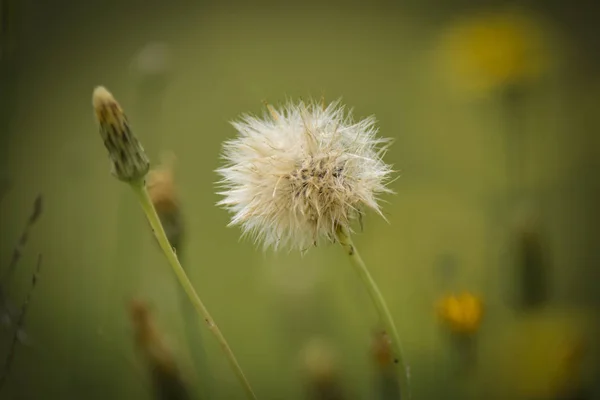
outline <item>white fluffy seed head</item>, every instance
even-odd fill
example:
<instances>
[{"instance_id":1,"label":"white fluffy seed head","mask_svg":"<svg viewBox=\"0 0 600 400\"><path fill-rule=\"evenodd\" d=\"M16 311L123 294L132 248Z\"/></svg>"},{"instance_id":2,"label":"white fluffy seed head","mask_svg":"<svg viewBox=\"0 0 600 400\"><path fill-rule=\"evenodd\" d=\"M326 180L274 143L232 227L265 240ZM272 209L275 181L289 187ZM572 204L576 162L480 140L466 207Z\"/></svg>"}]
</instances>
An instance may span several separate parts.
<instances>
[{"instance_id":1,"label":"white fluffy seed head","mask_svg":"<svg viewBox=\"0 0 600 400\"><path fill-rule=\"evenodd\" d=\"M219 184L223 190L218 193L224 197L218 204L229 210L233 215L230 225L240 225L244 233L263 243L265 247L286 247L303 251L325 239L334 241L339 227L351 231L351 222L361 218L363 208L370 208L381 214L378 199L379 194L392 191L386 186L393 170L381 159L391 140L378 137L374 118L370 117L356 122L339 101L327 105L312 101L295 103L289 102L278 111L270 106L262 119L248 114L232 123L238 133L237 137L224 143L222 155L227 164L216 171L222 178Z\"/></svg>"}]
</instances>

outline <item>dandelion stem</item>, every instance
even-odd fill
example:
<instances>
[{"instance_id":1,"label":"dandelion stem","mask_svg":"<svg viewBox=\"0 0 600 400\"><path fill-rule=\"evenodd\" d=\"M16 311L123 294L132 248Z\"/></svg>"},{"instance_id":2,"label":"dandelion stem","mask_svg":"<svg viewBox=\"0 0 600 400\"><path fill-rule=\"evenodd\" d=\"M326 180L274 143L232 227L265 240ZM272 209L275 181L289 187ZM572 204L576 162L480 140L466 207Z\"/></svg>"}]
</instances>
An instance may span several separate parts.
<instances>
[{"instance_id":1,"label":"dandelion stem","mask_svg":"<svg viewBox=\"0 0 600 400\"><path fill-rule=\"evenodd\" d=\"M221 346L227 357L248 398L255 400L256 397L239 364L227 342L193 287L168 240L158 215L152 203L143 181L134 181L129 184L135 193L156 237L161 248L184 290L197 311L203 318Z\"/></svg>"},{"instance_id":2,"label":"dandelion stem","mask_svg":"<svg viewBox=\"0 0 600 400\"><path fill-rule=\"evenodd\" d=\"M403 360L403 354L399 336L392 317L385 300L367 267L357 250L347 230L343 227L339 227L337 231L337 237L339 242L350 257L352 263L360 277L370 296L373 303L376 308L382 323L389 336L394 354L394 363L398 365L402 372L400 375L401 399L409 400L411 398L409 384L409 371Z\"/></svg>"}]
</instances>

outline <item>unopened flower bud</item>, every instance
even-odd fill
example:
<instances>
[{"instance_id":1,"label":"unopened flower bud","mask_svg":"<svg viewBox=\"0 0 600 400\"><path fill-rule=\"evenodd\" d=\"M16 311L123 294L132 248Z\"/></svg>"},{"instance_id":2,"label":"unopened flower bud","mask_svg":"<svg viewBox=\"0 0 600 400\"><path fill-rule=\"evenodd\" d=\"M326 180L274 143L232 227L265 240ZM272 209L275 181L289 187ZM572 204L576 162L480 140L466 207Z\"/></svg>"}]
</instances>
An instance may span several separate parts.
<instances>
[{"instance_id":1,"label":"unopened flower bud","mask_svg":"<svg viewBox=\"0 0 600 400\"><path fill-rule=\"evenodd\" d=\"M99 86L93 91L93 104L101 135L105 146L108 151L112 166L112 174L120 180L130 183L144 179L149 170L150 164L149 160L142 146L135 136L132 132L127 118L119 104L105 87Z\"/></svg>"}]
</instances>

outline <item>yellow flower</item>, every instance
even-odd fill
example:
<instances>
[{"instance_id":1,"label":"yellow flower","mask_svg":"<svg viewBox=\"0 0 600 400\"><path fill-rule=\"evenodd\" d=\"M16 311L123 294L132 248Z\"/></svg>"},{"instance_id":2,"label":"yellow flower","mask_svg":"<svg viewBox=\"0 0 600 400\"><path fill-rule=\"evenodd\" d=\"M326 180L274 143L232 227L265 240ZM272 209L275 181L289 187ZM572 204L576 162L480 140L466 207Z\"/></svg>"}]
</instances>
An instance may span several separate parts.
<instances>
[{"instance_id":1,"label":"yellow flower","mask_svg":"<svg viewBox=\"0 0 600 400\"><path fill-rule=\"evenodd\" d=\"M486 382L486 393L495 393L494 399L543 399L558 398L567 394L574 393L594 382L594 373L589 371L597 371L597 365L591 346L598 334L597 318L590 310L575 308L558 308L552 306L529 313L520 314L515 320L501 322L502 329L491 330L481 348L482 355L479 366L482 382Z\"/></svg>"},{"instance_id":2,"label":"yellow flower","mask_svg":"<svg viewBox=\"0 0 600 400\"><path fill-rule=\"evenodd\" d=\"M466 292L459 295L452 295L444 297L439 303L437 308L438 314L442 322L448 326L453 332L461 334L473 334L478 331L483 315L483 306L482 302L478 297Z\"/></svg>"},{"instance_id":3,"label":"yellow flower","mask_svg":"<svg viewBox=\"0 0 600 400\"><path fill-rule=\"evenodd\" d=\"M487 91L515 84L522 84L533 80L539 76L545 64L541 38L541 30L534 20L520 14L508 12L470 16L452 26L444 35L442 43L444 59L442 65L456 77L460 79L463 86L480 91Z\"/></svg>"}]
</instances>

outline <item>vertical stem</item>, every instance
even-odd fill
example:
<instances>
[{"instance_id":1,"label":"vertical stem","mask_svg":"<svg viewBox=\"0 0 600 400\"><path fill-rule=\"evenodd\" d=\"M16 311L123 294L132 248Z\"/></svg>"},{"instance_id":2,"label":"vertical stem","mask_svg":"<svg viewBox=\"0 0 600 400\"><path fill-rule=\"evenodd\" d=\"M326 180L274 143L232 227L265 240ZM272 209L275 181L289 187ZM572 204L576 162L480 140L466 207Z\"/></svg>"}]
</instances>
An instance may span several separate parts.
<instances>
[{"instance_id":1,"label":"vertical stem","mask_svg":"<svg viewBox=\"0 0 600 400\"><path fill-rule=\"evenodd\" d=\"M548 294L547 266L543 245L543 237L539 231L539 227L533 226L521 226L516 230L511 231L512 235L517 237L513 241L511 252L512 256L511 260L516 270L516 306L520 309L528 309L542 305L547 300ZM523 200L532 195L526 177L526 141L525 110L526 102L524 87L514 86L506 89L503 99L504 115L507 122L506 142L508 187L507 192L507 218L515 214ZM531 222L520 221L522 224Z\"/></svg>"},{"instance_id":2,"label":"vertical stem","mask_svg":"<svg viewBox=\"0 0 600 400\"><path fill-rule=\"evenodd\" d=\"M524 93L522 88L518 87L510 87L505 89L502 98L503 115L507 125L505 153L506 153L507 186L508 206L512 208L523 194L525 187L526 180L525 173L525 130L523 124Z\"/></svg>"},{"instance_id":3,"label":"vertical stem","mask_svg":"<svg viewBox=\"0 0 600 400\"><path fill-rule=\"evenodd\" d=\"M135 87L134 119L138 120L137 128L146 133L144 141L144 148L151 159L155 158L162 158L159 152L165 140L160 134L166 130L163 125L163 105L168 87L170 83L170 77L167 70L154 71L150 72L141 70L140 60L138 59L137 81ZM179 299L184 325L184 332L188 347L191 353L192 364L199 376L197 384L201 389L197 394L200 400L211 398L210 391L213 380L206 364L206 354L203 348L201 338L203 333L196 320L198 316L194 307L189 301L187 295L181 286L178 286ZM159 213L163 227L169 233L169 226L178 231L176 243L171 236L167 235L183 267L187 272L184 258L182 254L182 237L185 237L183 219L179 210L172 214L163 215ZM154 57L166 56L159 51L155 52ZM151 49L146 47L140 51L145 52ZM151 44L146 46L156 46L156 44ZM138 53L137 57L144 54Z\"/></svg>"},{"instance_id":4,"label":"vertical stem","mask_svg":"<svg viewBox=\"0 0 600 400\"><path fill-rule=\"evenodd\" d=\"M213 380L211 373L206 362L206 353L203 348L201 340L202 336L202 332L197 322L198 316L194 307L188 300L186 292L179 286L179 301L184 319L184 332L191 354L192 362L200 374L199 383L201 389L199 395L200 400L213 398L210 393ZM181 246L176 246L175 250L181 259ZM186 268L184 264L183 268Z\"/></svg>"},{"instance_id":5,"label":"vertical stem","mask_svg":"<svg viewBox=\"0 0 600 400\"><path fill-rule=\"evenodd\" d=\"M143 210L146 215L158 242L169 263L186 293L197 311L203 318L221 346L236 375L243 387L248 398L255 400L256 397L239 364L227 342L193 287L170 244L166 235L164 229L156 212L146 189L144 181L136 182L130 184L138 199Z\"/></svg>"},{"instance_id":6,"label":"vertical stem","mask_svg":"<svg viewBox=\"0 0 600 400\"><path fill-rule=\"evenodd\" d=\"M393 369L390 370L384 369L378 371L376 376L377 382L376 388L380 400L393 400L402 398L401 395L401 387L395 374Z\"/></svg>"},{"instance_id":7,"label":"vertical stem","mask_svg":"<svg viewBox=\"0 0 600 400\"><path fill-rule=\"evenodd\" d=\"M409 385L409 370L404 361L403 353L398 333L394 322L386 302L363 260L357 250L349 234L346 229L339 227L337 234L338 240L351 259L352 263L369 294L373 303L376 308L382 323L391 341L392 349L394 353L394 363L398 365L401 371L400 377L401 393L402 400L409 400L411 397Z\"/></svg>"}]
</instances>

